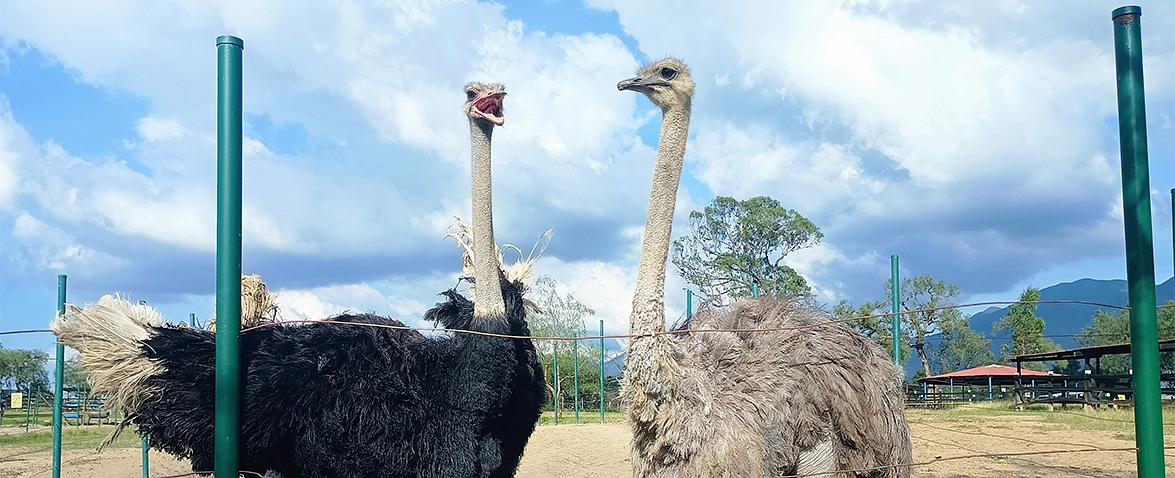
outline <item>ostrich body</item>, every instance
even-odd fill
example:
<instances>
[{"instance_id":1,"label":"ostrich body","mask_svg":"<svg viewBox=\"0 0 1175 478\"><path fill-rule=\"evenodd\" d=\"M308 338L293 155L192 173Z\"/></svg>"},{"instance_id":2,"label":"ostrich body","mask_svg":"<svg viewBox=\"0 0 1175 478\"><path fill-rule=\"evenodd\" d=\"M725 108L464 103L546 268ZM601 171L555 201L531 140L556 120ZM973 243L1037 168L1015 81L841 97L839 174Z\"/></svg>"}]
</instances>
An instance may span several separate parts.
<instances>
[{"instance_id":1,"label":"ostrich body","mask_svg":"<svg viewBox=\"0 0 1175 478\"><path fill-rule=\"evenodd\" d=\"M240 343L243 378L240 469L284 477L512 477L539 416L546 384L531 340L459 333L434 339L413 331L385 327L404 327L400 321L368 314L343 314L329 319L344 324L274 325L242 333ZM95 393L104 394L128 416L124 424L137 425L153 447L191 461L194 472L213 469L215 338L211 331L166 325L156 310L106 295L91 307L72 309L51 326L62 342L78 350L81 363L90 371ZM442 293L449 299L428 311L424 317L447 328L507 335L530 336L525 317L523 281L507 281L499 269L496 254L481 254L472 258L482 284L473 303L452 290ZM501 86L470 84L465 111L474 127L473 156L475 165L474 201L489 201L489 134L493 124L502 124ZM473 235L493 246L492 225L482 216L474 216ZM474 211L490 211L475 204Z\"/></svg>"},{"instance_id":2,"label":"ostrich body","mask_svg":"<svg viewBox=\"0 0 1175 478\"><path fill-rule=\"evenodd\" d=\"M911 458L911 446L901 393L901 371L892 365L882 349L845 326L793 301L765 298L739 301L724 310L704 308L681 334L665 335L663 293L674 206L683 163L694 85L688 67L676 59L665 59L642 68L636 77L619 82L618 89L644 93L664 114L630 322L632 338L627 351L622 394L632 432L632 460L635 476L678 477L772 477L795 474L821 474L830 477L908 477ZM730 333L695 333L707 329L743 329L809 327L790 331Z\"/></svg>"}]
</instances>

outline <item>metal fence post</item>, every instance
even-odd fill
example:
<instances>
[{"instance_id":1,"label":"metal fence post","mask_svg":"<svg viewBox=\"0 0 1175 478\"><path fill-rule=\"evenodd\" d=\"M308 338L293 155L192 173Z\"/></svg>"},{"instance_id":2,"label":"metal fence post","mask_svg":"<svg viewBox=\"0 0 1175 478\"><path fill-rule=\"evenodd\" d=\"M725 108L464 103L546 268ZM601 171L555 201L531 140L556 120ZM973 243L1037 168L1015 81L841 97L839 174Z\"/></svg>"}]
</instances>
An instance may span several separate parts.
<instances>
[{"instance_id":1,"label":"metal fence post","mask_svg":"<svg viewBox=\"0 0 1175 478\"><path fill-rule=\"evenodd\" d=\"M900 354L900 345L901 327L899 311L900 311L900 299L899 262L898 255L895 254L891 256L891 311L891 315L892 347L892 355L895 364L901 365Z\"/></svg>"},{"instance_id":2,"label":"metal fence post","mask_svg":"<svg viewBox=\"0 0 1175 478\"><path fill-rule=\"evenodd\" d=\"M580 410L579 395L579 386L578 355L578 332L574 332L573 335L574 340L572 341L573 345L573 395L574 409L575 423L579 423L579 414Z\"/></svg>"},{"instance_id":3,"label":"metal fence post","mask_svg":"<svg viewBox=\"0 0 1175 478\"><path fill-rule=\"evenodd\" d=\"M599 319L599 423L604 423L604 318Z\"/></svg>"},{"instance_id":4,"label":"metal fence post","mask_svg":"<svg viewBox=\"0 0 1175 478\"><path fill-rule=\"evenodd\" d=\"M216 344L214 463L215 478L235 478L239 477L238 454L240 403L240 385L239 340L241 305L242 153L242 62L243 40L233 36L221 36L216 39L218 54L218 99L217 224L216 281L217 285L216 312L217 319Z\"/></svg>"},{"instance_id":5,"label":"metal fence post","mask_svg":"<svg viewBox=\"0 0 1175 478\"><path fill-rule=\"evenodd\" d=\"M62 403L64 372L64 346L58 339L55 346L55 388L52 423L53 433L53 451L52 478L60 478L61 474L62 412ZM58 276L58 315L64 315L65 311L67 276L63 274Z\"/></svg>"},{"instance_id":6,"label":"metal fence post","mask_svg":"<svg viewBox=\"0 0 1175 478\"><path fill-rule=\"evenodd\" d=\"M553 360L554 404L554 424L559 425L560 405L560 394L558 364L558 341L553 341Z\"/></svg>"},{"instance_id":7,"label":"metal fence post","mask_svg":"<svg viewBox=\"0 0 1175 478\"><path fill-rule=\"evenodd\" d=\"M1141 7L1123 6L1111 12L1114 30L1125 235L1130 314L1132 380L1134 393L1138 475L1143 478L1152 478L1165 476L1163 442L1153 244L1147 145L1140 19Z\"/></svg>"}]
</instances>

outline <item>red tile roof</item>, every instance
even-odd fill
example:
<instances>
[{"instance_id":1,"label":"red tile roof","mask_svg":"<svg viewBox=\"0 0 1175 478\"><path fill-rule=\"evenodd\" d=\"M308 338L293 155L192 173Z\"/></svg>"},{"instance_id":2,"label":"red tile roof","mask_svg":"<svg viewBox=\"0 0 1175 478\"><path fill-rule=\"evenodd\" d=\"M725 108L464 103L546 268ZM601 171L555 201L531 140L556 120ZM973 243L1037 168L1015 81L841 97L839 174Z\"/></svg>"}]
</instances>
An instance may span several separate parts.
<instances>
[{"instance_id":1,"label":"red tile roof","mask_svg":"<svg viewBox=\"0 0 1175 478\"><path fill-rule=\"evenodd\" d=\"M922 380L931 379L944 379L968 377L1003 376L1008 377L1012 377L1016 375L1016 367L1003 365L992 364L954 372L927 377ZM1021 376L1049 376L1050 373L1026 369L1021 369Z\"/></svg>"}]
</instances>

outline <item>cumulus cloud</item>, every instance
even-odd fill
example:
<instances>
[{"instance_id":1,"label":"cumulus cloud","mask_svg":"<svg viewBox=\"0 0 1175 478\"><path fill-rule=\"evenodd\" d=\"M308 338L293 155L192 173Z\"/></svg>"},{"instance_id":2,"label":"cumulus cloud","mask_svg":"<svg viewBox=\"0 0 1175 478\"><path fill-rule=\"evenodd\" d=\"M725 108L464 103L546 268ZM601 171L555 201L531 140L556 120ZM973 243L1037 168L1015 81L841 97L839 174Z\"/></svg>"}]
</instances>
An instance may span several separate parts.
<instances>
[{"instance_id":1,"label":"cumulus cloud","mask_svg":"<svg viewBox=\"0 0 1175 478\"><path fill-rule=\"evenodd\" d=\"M115 235L140 237L207 255L215 243L215 126L209 105L215 102L213 37L228 30L245 38L245 108L247 115L305 131L308 139L301 151L279 153L259 136L245 138L244 241L247 249L266 257L332 257L354 262L374 254L385 257L433 256L454 214L468 215L468 124L460 110L463 83L470 80L502 81L508 85L508 125L494 136L500 236L519 243L553 226L571 229L584 216L606 238L604 247L572 246L565 250L583 255L606 255L621 236L613 231L639 219L640 189L623 185L644 183L638 172L652 155L647 146L632 143L636 97L616 93L609 85L636 62L618 39L608 35L549 35L505 18L499 5L473 2L306 5L213 3L184 6L113 4L87 11L62 2L6 8L2 35L8 48L35 48L59 61L80 81L147 99L151 113L137 122L137 138L122 138L126 149L106 158L81 157L51 143L20 153L37 161L4 161L25 166L14 175L26 179L46 221L63 227L94 223ZM322 275L323 285L339 279L337 275ZM616 215L618 205L637 212ZM622 194L608 193L614 184Z\"/></svg>"},{"instance_id":2,"label":"cumulus cloud","mask_svg":"<svg viewBox=\"0 0 1175 478\"><path fill-rule=\"evenodd\" d=\"M168 297L208 294L215 235L215 36L229 32L245 39L244 261L282 293L290 315L315 318L345 310L371 310L412 321L455 281L459 252L442 240L455 214L469 216L468 124L459 111L465 81L505 82L507 124L494 132L495 224L500 242L528 245L549 227L556 237L537 266L599 312L610 331L625 330L656 145L640 140L656 129L660 116L637 94L615 92L614 84L637 66L637 56L679 55L690 63L698 84L686 170L675 219L681 234L684 216L717 195L774 197L817 222L826 234L824 244L789 258L826 301L873 299L888 274L888 255L901 254L904 273L929 272L974 292L995 292L1052 265L1121 254L1112 45L1105 2L1085 2L1082 9L1050 4L854 1L818 5L786 2L586 2L616 12L626 39L603 32L576 34L536 31L495 3L400 1L387 2L287 3L218 1L179 5L145 2L22 2L6 4L0 24L0 53L35 48L80 82L143 101L147 111L116 150L98 157L70 150L53 141L36 140L0 105L0 220L5 270L40 274L84 264L94 290L128 288ZM1173 39L1151 32L1146 40L1154 158L1172 156ZM1145 4L1147 32L1171 31L1170 4ZM671 265L667 288L671 319L684 310L683 287ZM27 275L5 273L6 284Z\"/></svg>"},{"instance_id":3,"label":"cumulus cloud","mask_svg":"<svg viewBox=\"0 0 1175 478\"><path fill-rule=\"evenodd\" d=\"M687 160L696 166L695 176L715 194L741 197L770 194L814 220L827 233L825 244L837 252L810 273L818 290L868 297L874 288L848 276L868 275L868 283L884 281L888 274L886 255L899 252L912 273L930 272L975 292L997 292L1054 264L1120 254L1120 227L1112 207L1117 198L1113 43L1106 35L1090 34L1089 21L1067 6L969 5L964 2L914 2L849 2L810 4L747 2L623 2L592 0L589 4L618 12L621 23L650 58L670 54L685 56L700 81L695 105L693 135ZM1172 72L1172 40L1148 42L1147 71ZM1169 112L1172 101L1169 76L1157 80L1150 102ZM1170 26L1169 5L1156 4L1151 8L1152 30ZM1110 32L1109 7L1097 11L1097 28Z\"/></svg>"}]
</instances>

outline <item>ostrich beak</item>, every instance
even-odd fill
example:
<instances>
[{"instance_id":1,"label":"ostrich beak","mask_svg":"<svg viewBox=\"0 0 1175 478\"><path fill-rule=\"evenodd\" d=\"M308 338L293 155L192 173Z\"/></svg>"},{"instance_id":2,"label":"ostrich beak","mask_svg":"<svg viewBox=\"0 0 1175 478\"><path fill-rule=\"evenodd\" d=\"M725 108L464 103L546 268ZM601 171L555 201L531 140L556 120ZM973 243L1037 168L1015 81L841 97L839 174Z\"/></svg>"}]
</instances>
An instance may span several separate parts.
<instances>
[{"instance_id":1,"label":"ostrich beak","mask_svg":"<svg viewBox=\"0 0 1175 478\"><path fill-rule=\"evenodd\" d=\"M618 82L617 87L618 91L632 90L640 92L646 92L651 91L653 86L667 86L669 83L655 79L651 80L641 76L630 78Z\"/></svg>"},{"instance_id":2,"label":"ostrich beak","mask_svg":"<svg viewBox=\"0 0 1175 478\"><path fill-rule=\"evenodd\" d=\"M617 87L618 91L623 91L632 89L636 89L641 87L643 82L643 78L639 77L635 77L627 79L618 82Z\"/></svg>"},{"instance_id":3,"label":"ostrich beak","mask_svg":"<svg viewBox=\"0 0 1175 478\"><path fill-rule=\"evenodd\" d=\"M476 100L472 106L472 112L476 115L484 119L497 126L503 126L505 120L502 105L506 93L494 93L482 97Z\"/></svg>"}]
</instances>

